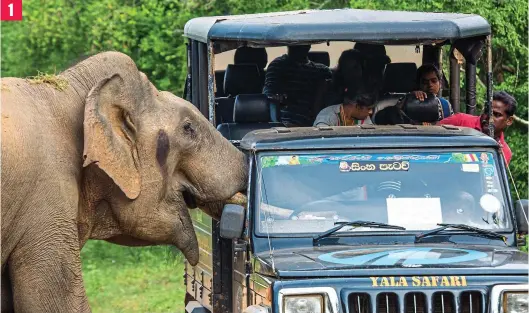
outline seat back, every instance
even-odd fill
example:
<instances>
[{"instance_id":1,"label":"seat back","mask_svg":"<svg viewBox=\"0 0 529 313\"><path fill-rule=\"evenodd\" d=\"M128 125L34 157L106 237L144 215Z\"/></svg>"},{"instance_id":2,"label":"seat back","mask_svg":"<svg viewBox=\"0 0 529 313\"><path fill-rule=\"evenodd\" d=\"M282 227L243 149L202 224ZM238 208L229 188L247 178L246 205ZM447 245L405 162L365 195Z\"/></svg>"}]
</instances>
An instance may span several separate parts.
<instances>
[{"instance_id":1,"label":"seat back","mask_svg":"<svg viewBox=\"0 0 529 313\"><path fill-rule=\"evenodd\" d=\"M274 104L270 102L266 95L262 94L241 94L235 97L233 116L233 122L229 123L222 123L217 126L217 130L226 138L233 141L241 140L248 132L259 129L266 129L274 127L284 127L284 124L279 122L279 114L278 110Z\"/></svg>"},{"instance_id":2,"label":"seat back","mask_svg":"<svg viewBox=\"0 0 529 313\"><path fill-rule=\"evenodd\" d=\"M313 62L322 64L328 67L330 66L330 57L328 52L324 51L313 51L308 53L308 57L310 61L314 61Z\"/></svg>"},{"instance_id":3,"label":"seat back","mask_svg":"<svg viewBox=\"0 0 529 313\"><path fill-rule=\"evenodd\" d=\"M234 64L256 64L259 70L264 69L268 62L268 56L265 48L240 47L235 51L234 58Z\"/></svg>"},{"instance_id":4,"label":"seat back","mask_svg":"<svg viewBox=\"0 0 529 313\"><path fill-rule=\"evenodd\" d=\"M225 97L224 88L224 86L225 70L216 70L215 73L215 82L216 88L215 97L217 98L221 97Z\"/></svg>"},{"instance_id":5,"label":"seat back","mask_svg":"<svg viewBox=\"0 0 529 313\"><path fill-rule=\"evenodd\" d=\"M417 86L416 81L415 82L417 68L416 63L391 63L387 64L384 71L382 93L407 93L416 90Z\"/></svg>"},{"instance_id":6,"label":"seat back","mask_svg":"<svg viewBox=\"0 0 529 313\"><path fill-rule=\"evenodd\" d=\"M224 81L224 91L227 96L235 97L237 95L242 94L261 93L262 91L261 81L262 81L261 75L256 64L229 64L226 69Z\"/></svg>"},{"instance_id":7,"label":"seat back","mask_svg":"<svg viewBox=\"0 0 529 313\"><path fill-rule=\"evenodd\" d=\"M261 93L262 89L262 79L257 67L255 64L237 64L239 65L229 64L225 72L223 88L225 97L216 98L216 104L215 113L217 124L233 122L233 112L235 97L240 94L246 94Z\"/></svg>"}]
</instances>

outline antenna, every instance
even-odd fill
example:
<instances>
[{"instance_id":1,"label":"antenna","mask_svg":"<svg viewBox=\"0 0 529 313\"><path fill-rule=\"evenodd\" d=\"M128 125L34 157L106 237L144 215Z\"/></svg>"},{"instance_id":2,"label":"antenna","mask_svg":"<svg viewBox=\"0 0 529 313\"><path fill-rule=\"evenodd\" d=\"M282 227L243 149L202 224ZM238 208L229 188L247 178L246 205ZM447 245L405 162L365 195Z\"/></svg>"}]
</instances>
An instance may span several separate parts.
<instances>
[{"instance_id":1,"label":"antenna","mask_svg":"<svg viewBox=\"0 0 529 313\"><path fill-rule=\"evenodd\" d=\"M488 115L488 124L489 136L494 139L494 129L492 103L493 98L492 85L492 79L493 75L492 70L492 56L491 39L491 35L486 37L487 53L487 94L486 111Z\"/></svg>"},{"instance_id":2,"label":"antenna","mask_svg":"<svg viewBox=\"0 0 529 313\"><path fill-rule=\"evenodd\" d=\"M508 165L506 167L510 178L512 183L515 190L516 196L518 201L520 200L520 196L513 176ZM500 149L500 154L503 159L504 159L506 165L507 163L502 149ZM520 210L523 212L525 219L529 224L528 217L525 212L525 210Z\"/></svg>"}]
</instances>

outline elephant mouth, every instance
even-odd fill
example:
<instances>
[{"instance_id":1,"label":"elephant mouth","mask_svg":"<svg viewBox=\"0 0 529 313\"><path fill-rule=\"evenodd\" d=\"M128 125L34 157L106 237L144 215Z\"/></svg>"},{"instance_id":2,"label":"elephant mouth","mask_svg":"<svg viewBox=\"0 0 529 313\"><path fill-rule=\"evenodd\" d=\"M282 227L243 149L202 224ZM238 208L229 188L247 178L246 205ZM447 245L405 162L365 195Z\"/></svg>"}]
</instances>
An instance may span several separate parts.
<instances>
[{"instance_id":1,"label":"elephant mouth","mask_svg":"<svg viewBox=\"0 0 529 313\"><path fill-rule=\"evenodd\" d=\"M187 190L182 191L182 195L187 207L191 209L197 208L197 201L195 197L192 193Z\"/></svg>"}]
</instances>

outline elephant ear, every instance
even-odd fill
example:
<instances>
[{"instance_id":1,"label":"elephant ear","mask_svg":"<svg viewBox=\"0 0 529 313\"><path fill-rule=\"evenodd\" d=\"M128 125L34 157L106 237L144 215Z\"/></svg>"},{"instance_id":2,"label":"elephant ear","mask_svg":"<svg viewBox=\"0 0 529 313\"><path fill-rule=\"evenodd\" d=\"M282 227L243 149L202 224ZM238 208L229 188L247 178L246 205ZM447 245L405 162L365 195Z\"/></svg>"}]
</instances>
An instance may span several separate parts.
<instances>
[{"instance_id":1,"label":"elephant ear","mask_svg":"<svg viewBox=\"0 0 529 313\"><path fill-rule=\"evenodd\" d=\"M84 120L84 149L83 156L84 160L83 167L94 163L107 174L129 199L136 199L139 195L141 188L141 182L136 145L136 129L131 119L131 109L134 108L135 99L131 99L125 87L123 80L120 75L116 74L111 77L100 81L89 93L86 100Z\"/></svg>"}]
</instances>

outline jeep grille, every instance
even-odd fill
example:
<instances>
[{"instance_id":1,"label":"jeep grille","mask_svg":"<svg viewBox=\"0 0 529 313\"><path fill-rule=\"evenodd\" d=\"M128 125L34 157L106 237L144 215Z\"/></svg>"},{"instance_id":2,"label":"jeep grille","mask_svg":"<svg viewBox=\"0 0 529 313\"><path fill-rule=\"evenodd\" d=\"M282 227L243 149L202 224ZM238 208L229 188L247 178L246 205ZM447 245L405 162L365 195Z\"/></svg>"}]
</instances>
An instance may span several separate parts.
<instances>
[{"instance_id":1,"label":"jeep grille","mask_svg":"<svg viewBox=\"0 0 529 313\"><path fill-rule=\"evenodd\" d=\"M349 294L348 301L349 313L484 313L485 303L486 298L482 291L447 292L448 291L436 292L406 292L401 291L397 292L359 293L355 292Z\"/></svg>"}]
</instances>

